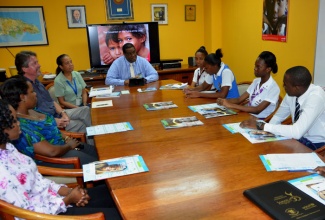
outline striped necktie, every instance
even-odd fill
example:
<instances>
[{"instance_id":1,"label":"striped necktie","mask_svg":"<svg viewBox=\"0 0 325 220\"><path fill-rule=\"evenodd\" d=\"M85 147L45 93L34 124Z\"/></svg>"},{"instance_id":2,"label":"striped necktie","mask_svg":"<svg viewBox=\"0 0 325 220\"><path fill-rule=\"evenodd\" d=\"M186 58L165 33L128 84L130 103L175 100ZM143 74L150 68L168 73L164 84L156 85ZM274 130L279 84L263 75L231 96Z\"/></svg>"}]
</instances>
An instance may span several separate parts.
<instances>
[{"instance_id":1,"label":"striped necktie","mask_svg":"<svg viewBox=\"0 0 325 220\"><path fill-rule=\"evenodd\" d=\"M130 68L131 78L135 78L134 67L133 68L133 63L130 63Z\"/></svg>"},{"instance_id":2,"label":"striped necktie","mask_svg":"<svg viewBox=\"0 0 325 220\"><path fill-rule=\"evenodd\" d=\"M294 123L299 119L301 111L299 101L298 103L298 98L296 98L295 110L294 119Z\"/></svg>"}]
</instances>

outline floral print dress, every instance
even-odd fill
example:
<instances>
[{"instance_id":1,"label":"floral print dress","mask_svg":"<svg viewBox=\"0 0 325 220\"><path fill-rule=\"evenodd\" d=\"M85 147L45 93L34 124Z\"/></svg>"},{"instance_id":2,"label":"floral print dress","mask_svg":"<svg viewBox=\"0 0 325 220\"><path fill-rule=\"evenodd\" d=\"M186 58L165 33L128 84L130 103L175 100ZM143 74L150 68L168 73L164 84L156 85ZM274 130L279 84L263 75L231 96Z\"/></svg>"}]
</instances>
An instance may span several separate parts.
<instances>
[{"instance_id":1,"label":"floral print dress","mask_svg":"<svg viewBox=\"0 0 325 220\"><path fill-rule=\"evenodd\" d=\"M49 214L57 214L66 211L67 207L63 201L63 197L58 194L58 191L62 185L56 183L43 177L38 171L35 163L31 158L20 153L17 150L12 144L8 143L6 145L6 149L0 149L0 199L14 205L29 210Z\"/></svg>"}]
</instances>

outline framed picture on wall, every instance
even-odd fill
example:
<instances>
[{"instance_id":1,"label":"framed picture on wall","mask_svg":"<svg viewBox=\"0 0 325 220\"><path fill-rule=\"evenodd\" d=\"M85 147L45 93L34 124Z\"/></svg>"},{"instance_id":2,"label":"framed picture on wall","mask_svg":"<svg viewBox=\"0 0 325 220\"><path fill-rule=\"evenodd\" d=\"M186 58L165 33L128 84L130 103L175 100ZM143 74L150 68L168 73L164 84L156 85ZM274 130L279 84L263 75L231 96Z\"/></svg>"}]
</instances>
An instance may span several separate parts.
<instances>
[{"instance_id":1,"label":"framed picture on wall","mask_svg":"<svg viewBox=\"0 0 325 220\"><path fill-rule=\"evenodd\" d=\"M133 20L134 18L133 11L133 7L132 0L105 0L105 5L107 17L107 20Z\"/></svg>"},{"instance_id":2,"label":"framed picture on wall","mask_svg":"<svg viewBox=\"0 0 325 220\"><path fill-rule=\"evenodd\" d=\"M194 5L185 5L185 21L196 21L196 6Z\"/></svg>"},{"instance_id":3,"label":"framed picture on wall","mask_svg":"<svg viewBox=\"0 0 325 220\"><path fill-rule=\"evenodd\" d=\"M152 21L155 21L159 23L160 24L168 24L168 15L167 4L152 4L151 7Z\"/></svg>"},{"instance_id":4,"label":"framed picture on wall","mask_svg":"<svg viewBox=\"0 0 325 220\"><path fill-rule=\"evenodd\" d=\"M43 10L42 6L35 6L31 7L0 7L0 17L1 21L0 28L0 47L20 46L43 45L48 45L48 41Z\"/></svg>"},{"instance_id":5,"label":"framed picture on wall","mask_svg":"<svg viewBox=\"0 0 325 220\"><path fill-rule=\"evenodd\" d=\"M76 6L66 6L66 11L68 26L68 28L81 28L86 27L87 22L86 21L85 5L79 5L81 6L74 5Z\"/></svg>"}]
</instances>

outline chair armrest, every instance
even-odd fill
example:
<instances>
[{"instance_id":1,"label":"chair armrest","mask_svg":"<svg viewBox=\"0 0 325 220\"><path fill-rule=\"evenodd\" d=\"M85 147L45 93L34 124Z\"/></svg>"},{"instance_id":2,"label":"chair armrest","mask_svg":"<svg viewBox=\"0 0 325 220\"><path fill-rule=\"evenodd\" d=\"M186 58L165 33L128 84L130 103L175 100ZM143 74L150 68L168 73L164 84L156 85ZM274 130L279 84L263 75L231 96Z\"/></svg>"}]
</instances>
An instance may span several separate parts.
<instances>
[{"instance_id":1,"label":"chair armrest","mask_svg":"<svg viewBox=\"0 0 325 220\"><path fill-rule=\"evenodd\" d=\"M82 142L85 143L86 143L86 138L85 133L81 132L71 132L63 130L59 130L62 131L60 132L66 135L67 136L77 139Z\"/></svg>"},{"instance_id":2,"label":"chair armrest","mask_svg":"<svg viewBox=\"0 0 325 220\"><path fill-rule=\"evenodd\" d=\"M320 155L323 156L325 156L325 146L321 146L323 147L316 149L318 150L313 151Z\"/></svg>"},{"instance_id":3,"label":"chair armrest","mask_svg":"<svg viewBox=\"0 0 325 220\"><path fill-rule=\"evenodd\" d=\"M34 157L37 161L38 160L50 163L61 164L71 164L75 167L73 168L79 169L81 168L81 164L79 158L77 157L61 158L57 158L49 157L37 154L36 153Z\"/></svg>"},{"instance_id":4,"label":"chair armrest","mask_svg":"<svg viewBox=\"0 0 325 220\"><path fill-rule=\"evenodd\" d=\"M40 166L38 164L38 171L43 175L50 176L69 177L76 177L76 181L78 185L82 186L84 185L83 176L83 170L81 169L75 169L57 168L52 167Z\"/></svg>"},{"instance_id":5,"label":"chair armrest","mask_svg":"<svg viewBox=\"0 0 325 220\"><path fill-rule=\"evenodd\" d=\"M67 220L87 220L104 220L105 218L103 213L101 212L85 215L74 215L76 216L66 215L61 216L59 215L53 215L36 212L21 208L8 203L2 200L0 200L0 217L3 217L3 219L10 220L14 220L14 216L24 219L43 220L54 220L58 219Z\"/></svg>"}]
</instances>

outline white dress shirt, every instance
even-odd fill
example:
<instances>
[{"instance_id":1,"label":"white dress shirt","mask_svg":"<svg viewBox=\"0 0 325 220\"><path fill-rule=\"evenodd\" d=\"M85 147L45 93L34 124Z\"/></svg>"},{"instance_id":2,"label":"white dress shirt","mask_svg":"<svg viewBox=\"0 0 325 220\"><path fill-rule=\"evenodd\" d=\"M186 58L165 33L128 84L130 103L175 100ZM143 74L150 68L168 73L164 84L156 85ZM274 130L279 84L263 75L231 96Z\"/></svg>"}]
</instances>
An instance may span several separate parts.
<instances>
[{"instance_id":1,"label":"white dress shirt","mask_svg":"<svg viewBox=\"0 0 325 220\"><path fill-rule=\"evenodd\" d=\"M300 139L301 137L305 137L314 143L318 143L325 142L325 92L321 87L311 84L306 92L297 99L300 105L301 113L299 118L295 124L291 125L281 125L280 123L284 120L290 115L294 119L295 105L296 97L286 95L283 100L278 110L269 123L265 123L264 130L272 133L277 135L281 135L289 138Z\"/></svg>"}]
</instances>

